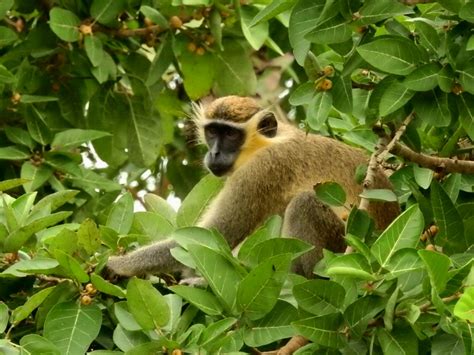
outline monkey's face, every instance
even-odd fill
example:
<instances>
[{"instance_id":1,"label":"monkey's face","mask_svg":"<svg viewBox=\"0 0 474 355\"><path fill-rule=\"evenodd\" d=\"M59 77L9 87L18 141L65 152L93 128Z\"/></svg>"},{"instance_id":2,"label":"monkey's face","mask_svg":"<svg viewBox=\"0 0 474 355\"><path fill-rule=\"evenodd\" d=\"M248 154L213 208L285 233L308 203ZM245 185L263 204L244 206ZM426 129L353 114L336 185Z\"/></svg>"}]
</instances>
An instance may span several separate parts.
<instances>
[{"instance_id":1,"label":"monkey's face","mask_svg":"<svg viewBox=\"0 0 474 355\"><path fill-rule=\"evenodd\" d=\"M205 139L208 147L208 151L204 158L204 162L207 168L216 176L222 176L232 171L235 162L240 152L242 146L245 140L245 134L244 130L221 122L213 122L205 125L204 130Z\"/></svg>"}]
</instances>

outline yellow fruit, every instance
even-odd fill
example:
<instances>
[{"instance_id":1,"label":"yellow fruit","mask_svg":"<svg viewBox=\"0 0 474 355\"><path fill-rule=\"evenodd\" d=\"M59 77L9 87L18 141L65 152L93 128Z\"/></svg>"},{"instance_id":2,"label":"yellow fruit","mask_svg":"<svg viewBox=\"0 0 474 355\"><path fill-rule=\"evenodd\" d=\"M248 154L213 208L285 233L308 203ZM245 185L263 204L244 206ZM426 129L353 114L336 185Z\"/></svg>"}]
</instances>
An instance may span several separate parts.
<instances>
[{"instance_id":1,"label":"yellow fruit","mask_svg":"<svg viewBox=\"0 0 474 355\"><path fill-rule=\"evenodd\" d=\"M177 16L172 16L169 21L170 22L170 26L175 29L181 28L183 24L182 20Z\"/></svg>"}]
</instances>

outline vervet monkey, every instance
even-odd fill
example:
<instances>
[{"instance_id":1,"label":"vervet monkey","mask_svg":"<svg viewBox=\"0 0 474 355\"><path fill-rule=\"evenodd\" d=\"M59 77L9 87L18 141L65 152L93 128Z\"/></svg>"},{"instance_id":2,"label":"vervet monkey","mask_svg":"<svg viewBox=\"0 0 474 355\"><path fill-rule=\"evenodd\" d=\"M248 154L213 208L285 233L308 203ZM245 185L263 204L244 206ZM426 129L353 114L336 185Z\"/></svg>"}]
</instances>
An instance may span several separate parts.
<instances>
[{"instance_id":1,"label":"vervet monkey","mask_svg":"<svg viewBox=\"0 0 474 355\"><path fill-rule=\"evenodd\" d=\"M317 200L313 188L317 183L333 181L341 185L347 194L347 203L358 204L362 187L356 182L355 171L358 166L367 163L367 156L363 151L330 138L306 133L288 123L280 122L272 112L261 108L252 98L228 96L216 100L206 107L195 105L195 121L201 141L207 145L208 151L204 159L205 166L215 175L226 177L224 186L202 217L198 225L205 228L216 228L227 240L232 249L240 243L268 218L273 215L280 215L284 217L282 236L295 237L314 245L314 249L300 258L293 270L310 278L316 262L322 258L322 249L326 248L336 252L344 251L344 224L340 217L344 209L334 209ZM124 256L110 257L107 267L113 273L124 276L130 276L148 273L171 273L185 268L170 255L170 249L178 245L175 241L168 239L139 249ZM371 204L368 212L373 218L378 229L384 229L399 213L398 203L377 202ZM377 171L373 188L392 188L382 171Z\"/></svg>"}]
</instances>

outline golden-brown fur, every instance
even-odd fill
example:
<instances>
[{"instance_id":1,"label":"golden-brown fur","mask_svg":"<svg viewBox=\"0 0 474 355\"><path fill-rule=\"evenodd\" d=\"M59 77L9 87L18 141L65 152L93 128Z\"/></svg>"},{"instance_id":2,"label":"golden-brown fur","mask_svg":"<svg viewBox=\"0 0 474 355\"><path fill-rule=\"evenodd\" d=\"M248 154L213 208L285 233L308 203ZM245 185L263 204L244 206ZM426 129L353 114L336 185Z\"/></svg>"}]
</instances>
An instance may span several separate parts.
<instances>
[{"instance_id":1,"label":"golden-brown fur","mask_svg":"<svg viewBox=\"0 0 474 355\"><path fill-rule=\"evenodd\" d=\"M260 108L253 99L232 96L218 99L206 107L194 105L195 121L201 141L205 144L204 125L216 121L241 129L245 134L245 140L222 189L202 217L199 225L206 228L216 228L226 239L233 249L270 216L277 214L285 217L283 232L313 244L316 249L299 260L295 270L309 277L316 261L321 257L323 247L342 252L344 245L343 237L344 225L340 218L341 209L331 209L315 199L313 188L317 183L333 181L341 185L347 193L347 204L358 205L362 188L356 181L355 174L357 166L367 163L368 157L363 151L330 138L305 133L290 124L278 121L276 135L268 136L260 133L257 128L268 112ZM128 276L150 272L170 272L179 268L168 250L177 244L170 239L141 249L122 257L115 257L109 260L108 267L115 273ZM371 203L369 213L374 219L378 229L385 228L399 213L398 203ZM384 173L378 170L373 188L392 188Z\"/></svg>"}]
</instances>

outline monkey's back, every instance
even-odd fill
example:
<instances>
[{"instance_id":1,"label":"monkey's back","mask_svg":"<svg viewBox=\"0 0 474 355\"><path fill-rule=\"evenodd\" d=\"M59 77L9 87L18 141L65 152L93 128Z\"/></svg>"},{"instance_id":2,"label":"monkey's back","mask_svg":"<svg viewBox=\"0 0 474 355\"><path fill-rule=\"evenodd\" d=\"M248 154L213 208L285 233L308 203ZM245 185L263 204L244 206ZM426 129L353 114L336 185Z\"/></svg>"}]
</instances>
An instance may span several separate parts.
<instances>
[{"instance_id":1,"label":"monkey's back","mask_svg":"<svg viewBox=\"0 0 474 355\"><path fill-rule=\"evenodd\" d=\"M302 192L313 190L315 184L330 181L334 181L343 187L347 196L347 204L358 205L363 187L357 183L355 175L357 166L368 163L368 156L364 151L331 138L306 133L291 127L291 138L285 141L279 142L262 150L247 166L243 166L241 170L248 170L253 176L249 176L256 184L268 180L268 176L277 183L272 187L273 193L281 195L282 204L275 205L273 209L280 210L271 212L281 214L292 198ZM374 219L378 229L383 229L398 215L399 211L398 203L382 202L370 202L369 213ZM376 172L373 188L384 189L392 189L392 186L385 174L380 169ZM245 175L245 171L236 171L237 176Z\"/></svg>"}]
</instances>

